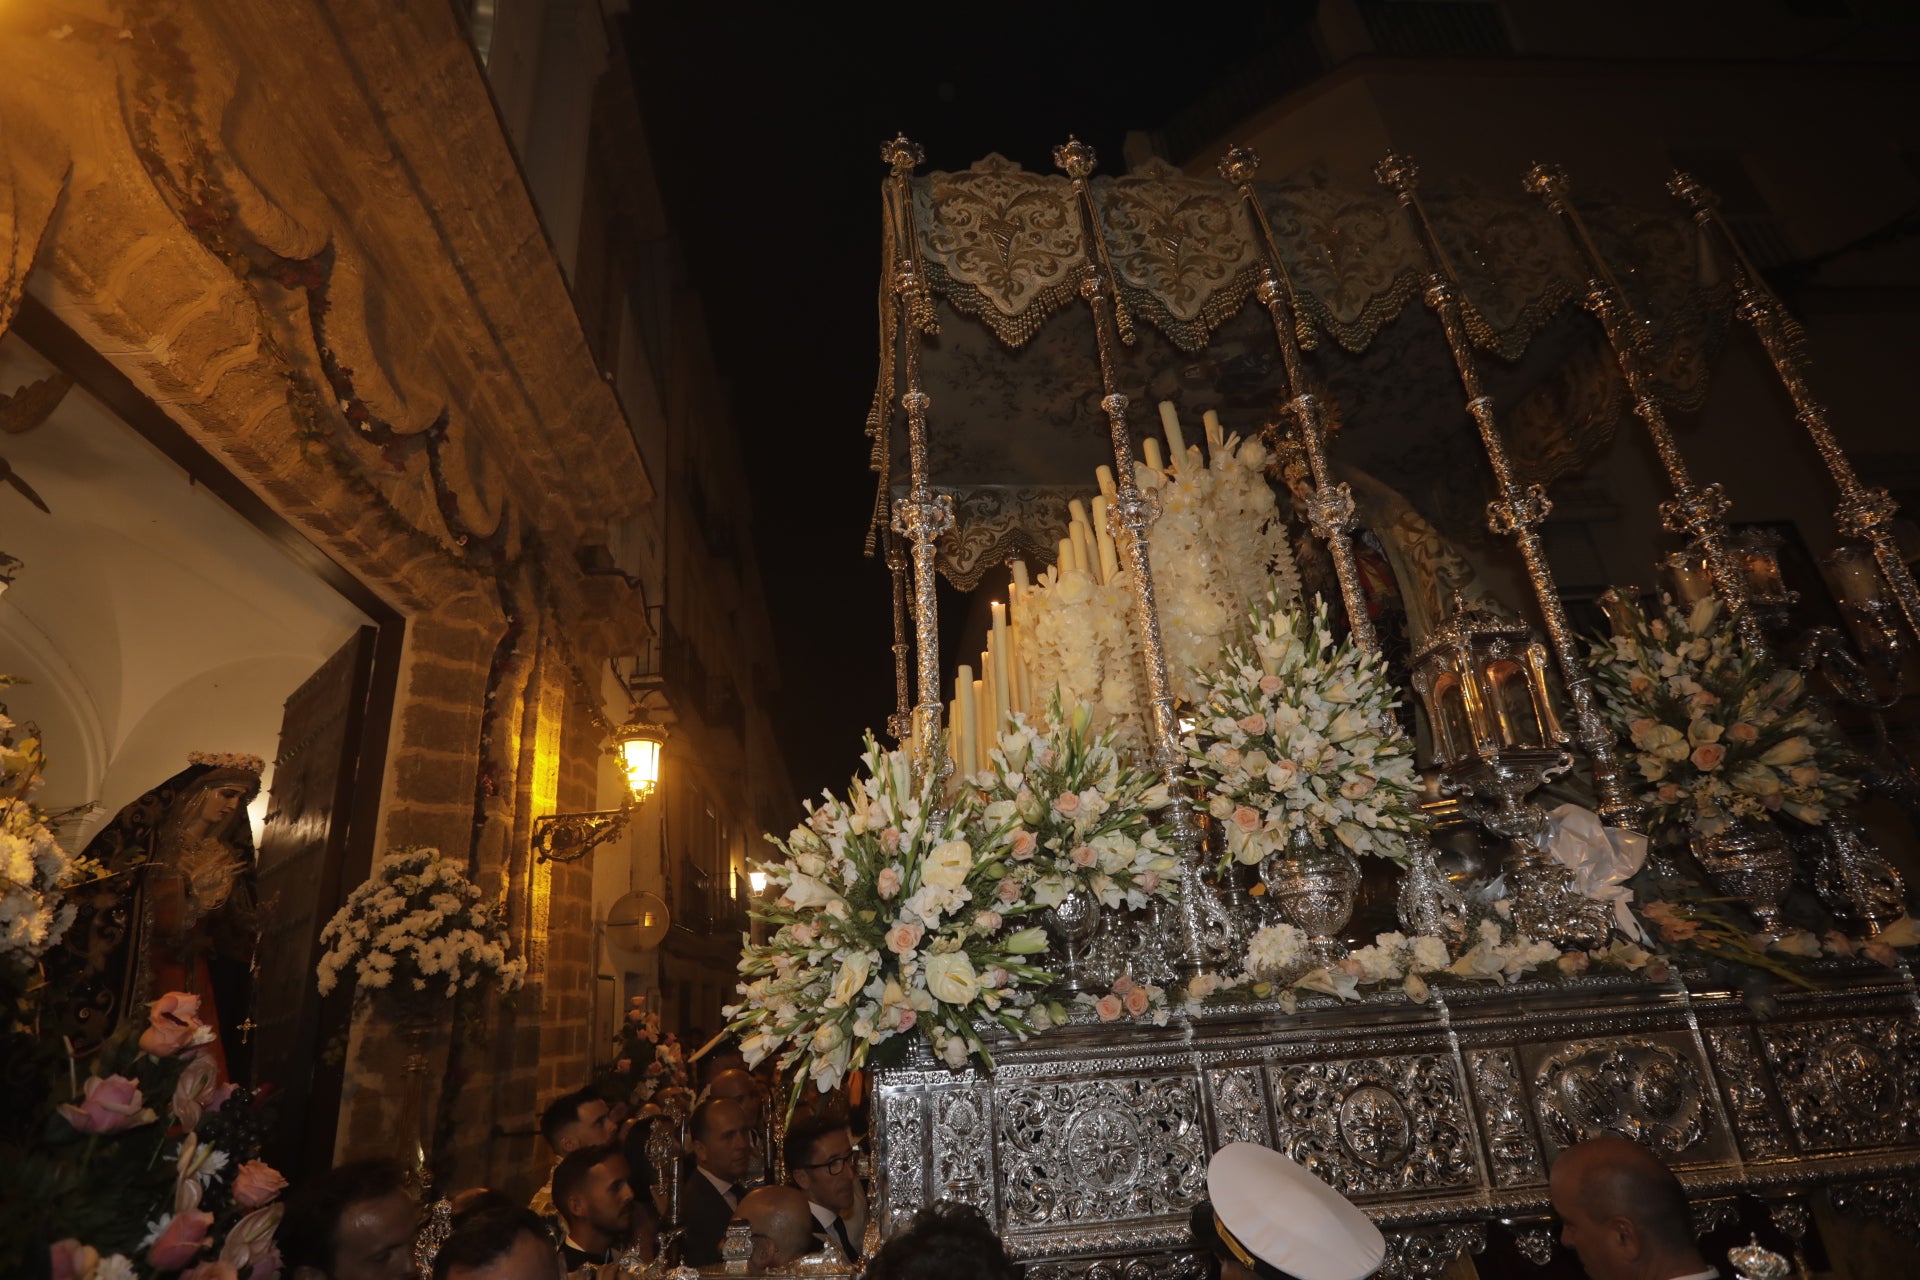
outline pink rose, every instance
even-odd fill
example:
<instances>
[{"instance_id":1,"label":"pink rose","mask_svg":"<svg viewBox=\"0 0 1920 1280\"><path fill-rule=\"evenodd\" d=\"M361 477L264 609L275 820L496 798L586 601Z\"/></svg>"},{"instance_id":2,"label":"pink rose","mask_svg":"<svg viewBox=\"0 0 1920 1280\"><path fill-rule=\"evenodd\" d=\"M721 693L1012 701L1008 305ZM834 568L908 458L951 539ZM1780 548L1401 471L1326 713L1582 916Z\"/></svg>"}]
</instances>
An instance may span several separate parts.
<instances>
[{"instance_id":1,"label":"pink rose","mask_svg":"<svg viewBox=\"0 0 1920 1280\"><path fill-rule=\"evenodd\" d=\"M630 1058L623 1057L617 1060L614 1068L617 1074L630 1074L632 1069L632 1062Z\"/></svg>"},{"instance_id":2,"label":"pink rose","mask_svg":"<svg viewBox=\"0 0 1920 1280\"><path fill-rule=\"evenodd\" d=\"M1676 803L1681 797L1682 793L1679 787L1672 783L1663 783L1657 790L1656 795L1661 802L1669 804Z\"/></svg>"},{"instance_id":3,"label":"pink rose","mask_svg":"<svg viewBox=\"0 0 1920 1280\"><path fill-rule=\"evenodd\" d=\"M1690 707L1697 712L1706 710L1720 704L1721 700L1718 696L1710 691L1702 689L1692 694L1689 699Z\"/></svg>"},{"instance_id":4,"label":"pink rose","mask_svg":"<svg viewBox=\"0 0 1920 1280\"><path fill-rule=\"evenodd\" d=\"M256 1159L245 1162L238 1169L232 1191L235 1200L244 1208L257 1209L273 1201L288 1184L282 1175L262 1161Z\"/></svg>"},{"instance_id":5,"label":"pink rose","mask_svg":"<svg viewBox=\"0 0 1920 1280\"><path fill-rule=\"evenodd\" d=\"M1876 938L1863 942L1859 949L1859 954L1863 957L1888 968L1897 967L1897 956L1895 950L1889 943Z\"/></svg>"},{"instance_id":6,"label":"pink rose","mask_svg":"<svg viewBox=\"0 0 1920 1280\"><path fill-rule=\"evenodd\" d=\"M1589 954L1583 951L1569 951L1561 954L1556 961L1556 967L1564 974L1573 975L1587 971L1591 962Z\"/></svg>"},{"instance_id":7,"label":"pink rose","mask_svg":"<svg viewBox=\"0 0 1920 1280\"><path fill-rule=\"evenodd\" d=\"M147 1259L152 1266L162 1271L183 1269L198 1254L205 1244L214 1219L212 1214L196 1209L174 1215L148 1250Z\"/></svg>"},{"instance_id":8,"label":"pink rose","mask_svg":"<svg viewBox=\"0 0 1920 1280\"><path fill-rule=\"evenodd\" d=\"M1014 860L1024 861L1032 858L1037 848L1037 839L1032 832L1023 829L1016 834L1011 845L1010 854Z\"/></svg>"},{"instance_id":9,"label":"pink rose","mask_svg":"<svg viewBox=\"0 0 1920 1280\"><path fill-rule=\"evenodd\" d=\"M997 887L997 897L1003 904L1014 904L1020 897L1020 888L1017 882L1010 877L1001 879Z\"/></svg>"},{"instance_id":10,"label":"pink rose","mask_svg":"<svg viewBox=\"0 0 1920 1280\"><path fill-rule=\"evenodd\" d=\"M1259 682L1259 687L1262 693L1271 696L1277 694L1282 689L1282 681L1275 675L1264 675Z\"/></svg>"},{"instance_id":11,"label":"pink rose","mask_svg":"<svg viewBox=\"0 0 1920 1280\"><path fill-rule=\"evenodd\" d=\"M1091 868L1097 863L1097 853L1088 845L1078 845L1071 851L1070 858L1074 865L1081 868Z\"/></svg>"},{"instance_id":12,"label":"pink rose","mask_svg":"<svg viewBox=\"0 0 1920 1280\"><path fill-rule=\"evenodd\" d=\"M900 923L887 930L886 941L888 948L896 954L903 955L910 953L916 948L924 933L923 927L919 924Z\"/></svg>"},{"instance_id":13,"label":"pink rose","mask_svg":"<svg viewBox=\"0 0 1920 1280\"><path fill-rule=\"evenodd\" d=\"M1820 780L1820 771L1816 766L1802 765L1790 768L1789 777L1794 786L1805 788L1814 786Z\"/></svg>"},{"instance_id":14,"label":"pink rose","mask_svg":"<svg viewBox=\"0 0 1920 1280\"><path fill-rule=\"evenodd\" d=\"M790 936L795 943L805 946L811 944L816 936L816 931L813 926L805 924L796 924L790 927Z\"/></svg>"},{"instance_id":15,"label":"pink rose","mask_svg":"<svg viewBox=\"0 0 1920 1280\"><path fill-rule=\"evenodd\" d=\"M1364 798L1375 788L1376 784L1373 778L1362 775L1351 778L1341 786L1340 793L1343 797L1352 800L1358 800Z\"/></svg>"},{"instance_id":16,"label":"pink rose","mask_svg":"<svg viewBox=\"0 0 1920 1280\"><path fill-rule=\"evenodd\" d=\"M1147 871L1140 876L1138 884L1142 892L1151 894L1156 891L1162 881L1159 873L1152 871Z\"/></svg>"},{"instance_id":17,"label":"pink rose","mask_svg":"<svg viewBox=\"0 0 1920 1280\"><path fill-rule=\"evenodd\" d=\"M1129 974L1123 974L1113 982L1111 989L1115 994L1123 997L1136 988L1135 980Z\"/></svg>"},{"instance_id":18,"label":"pink rose","mask_svg":"<svg viewBox=\"0 0 1920 1280\"><path fill-rule=\"evenodd\" d=\"M52 1280L84 1280L100 1262L98 1251L73 1238L67 1238L53 1243L50 1247L50 1263Z\"/></svg>"},{"instance_id":19,"label":"pink rose","mask_svg":"<svg viewBox=\"0 0 1920 1280\"><path fill-rule=\"evenodd\" d=\"M995 966L986 970L982 977L985 986L996 989L1005 987L1011 979L1010 973L1002 967Z\"/></svg>"},{"instance_id":20,"label":"pink rose","mask_svg":"<svg viewBox=\"0 0 1920 1280\"><path fill-rule=\"evenodd\" d=\"M1635 674L1629 681L1629 691L1636 695L1645 695L1652 687L1652 680L1644 674Z\"/></svg>"},{"instance_id":21,"label":"pink rose","mask_svg":"<svg viewBox=\"0 0 1920 1280\"><path fill-rule=\"evenodd\" d=\"M1236 826L1244 832L1250 833L1259 829L1262 824L1262 818L1259 812L1247 805L1240 805L1235 808L1232 819Z\"/></svg>"},{"instance_id":22,"label":"pink rose","mask_svg":"<svg viewBox=\"0 0 1920 1280\"><path fill-rule=\"evenodd\" d=\"M1750 722L1740 721L1730 726L1727 731L1727 737L1732 741L1744 744L1749 744L1757 741L1759 734L1757 727Z\"/></svg>"},{"instance_id":23,"label":"pink rose","mask_svg":"<svg viewBox=\"0 0 1920 1280\"><path fill-rule=\"evenodd\" d=\"M1100 1019L1107 1022L1118 1020L1122 1016L1123 1008L1121 998L1110 993L1100 997L1096 1006L1096 1010Z\"/></svg>"},{"instance_id":24,"label":"pink rose","mask_svg":"<svg viewBox=\"0 0 1920 1280\"><path fill-rule=\"evenodd\" d=\"M975 927L983 933L991 933L999 929L1002 923L1002 918L997 912L989 911L982 911L975 917Z\"/></svg>"},{"instance_id":25,"label":"pink rose","mask_svg":"<svg viewBox=\"0 0 1920 1280\"><path fill-rule=\"evenodd\" d=\"M247 1280L274 1280L281 1273L283 1265L282 1259L277 1247L269 1249L265 1255L255 1262L248 1274Z\"/></svg>"},{"instance_id":26,"label":"pink rose","mask_svg":"<svg viewBox=\"0 0 1920 1280\"><path fill-rule=\"evenodd\" d=\"M104 1078L92 1076L85 1082L81 1105L62 1104L58 1110L78 1132L94 1134L110 1133L149 1122L156 1118L152 1111L146 1109L143 1096L134 1082L116 1074Z\"/></svg>"},{"instance_id":27,"label":"pink rose","mask_svg":"<svg viewBox=\"0 0 1920 1280\"><path fill-rule=\"evenodd\" d=\"M910 1007L906 1007L899 1010L898 1021L898 1030L903 1034L913 1029L917 1019L917 1011Z\"/></svg>"},{"instance_id":28,"label":"pink rose","mask_svg":"<svg viewBox=\"0 0 1920 1280\"><path fill-rule=\"evenodd\" d=\"M274 1237L284 1211L284 1204L270 1204L254 1210L243 1217L229 1229L218 1260L237 1271L258 1261L273 1249Z\"/></svg>"},{"instance_id":29,"label":"pink rose","mask_svg":"<svg viewBox=\"0 0 1920 1280\"><path fill-rule=\"evenodd\" d=\"M897 853L899 849L901 836L898 828L888 827L881 832L880 843L882 850L890 854Z\"/></svg>"},{"instance_id":30,"label":"pink rose","mask_svg":"<svg viewBox=\"0 0 1920 1280\"><path fill-rule=\"evenodd\" d=\"M1144 988L1136 987L1124 995L1124 1001L1125 1009L1129 1015L1136 1018L1146 1013L1150 1007L1150 995Z\"/></svg>"},{"instance_id":31,"label":"pink rose","mask_svg":"<svg viewBox=\"0 0 1920 1280\"><path fill-rule=\"evenodd\" d=\"M1080 806L1079 796L1071 792L1065 792L1054 799L1053 808L1062 815L1070 817L1078 813Z\"/></svg>"},{"instance_id":32,"label":"pink rose","mask_svg":"<svg viewBox=\"0 0 1920 1280\"><path fill-rule=\"evenodd\" d=\"M1695 767L1703 771L1710 771L1719 767L1726 755L1726 748L1718 743L1707 743L1695 748L1690 757Z\"/></svg>"},{"instance_id":33,"label":"pink rose","mask_svg":"<svg viewBox=\"0 0 1920 1280\"><path fill-rule=\"evenodd\" d=\"M881 869L876 878L876 891L883 900L890 899L898 894L901 886L901 877L899 872L892 866Z\"/></svg>"},{"instance_id":34,"label":"pink rose","mask_svg":"<svg viewBox=\"0 0 1920 1280\"><path fill-rule=\"evenodd\" d=\"M188 1130L197 1129L206 1103L210 1101L218 1083L218 1066L209 1056L197 1055L188 1060L177 1082L170 1109L173 1116Z\"/></svg>"},{"instance_id":35,"label":"pink rose","mask_svg":"<svg viewBox=\"0 0 1920 1280\"><path fill-rule=\"evenodd\" d=\"M223 1261L213 1260L201 1263L181 1275L181 1280L239 1280L238 1271Z\"/></svg>"},{"instance_id":36,"label":"pink rose","mask_svg":"<svg viewBox=\"0 0 1920 1280\"><path fill-rule=\"evenodd\" d=\"M188 1049L212 1042L215 1031L197 1018L200 1002L198 995L181 992L169 992L154 1002L150 1009L148 1029L141 1034L138 1048L156 1058L171 1057Z\"/></svg>"},{"instance_id":37,"label":"pink rose","mask_svg":"<svg viewBox=\"0 0 1920 1280\"><path fill-rule=\"evenodd\" d=\"M1665 962L1656 961L1647 965L1642 971L1642 975L1647 981L1655 983L1665 983L1669 978L1670 974L1669 967Z\"/></svg>"},{"instance_id":38,"label":"pink rose","mask_svg":"<svg viewBox=\"0 0 1920 1280\"><path fill-rule=\"evenodd\" d=\"M1247 734L1254 735L1263 733L1267 727L1267 721L1263 714L1256 712L1242 718L1236 722L1238 727Z\"/></svg>"}]
</instances>

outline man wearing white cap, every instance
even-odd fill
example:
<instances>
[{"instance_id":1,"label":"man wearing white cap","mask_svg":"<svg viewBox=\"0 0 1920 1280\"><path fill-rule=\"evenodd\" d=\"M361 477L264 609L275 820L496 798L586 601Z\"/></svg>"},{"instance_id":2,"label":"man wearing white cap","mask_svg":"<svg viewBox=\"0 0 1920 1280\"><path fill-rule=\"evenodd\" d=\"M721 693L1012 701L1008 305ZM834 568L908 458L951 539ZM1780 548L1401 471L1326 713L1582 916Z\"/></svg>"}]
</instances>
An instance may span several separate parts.
<instances>
[{"instance_id":1,"label":"man wearing white cap","mask_svg":"<svg viewBox=\"0 0 1920 1280\"><path fill-rule=\"evenodd\" d=\"M1310 1172L1278 1152L1255 1144L1233 1143L1216 1152L1208 1168L1208 1199L1195 1206L1190 1223L1196 1243L1221 1259L1222 1280L1364 1280L1379 1268L1385 1256L1385 1239L1366 1214Z\"/></svg>"}]
</instances>

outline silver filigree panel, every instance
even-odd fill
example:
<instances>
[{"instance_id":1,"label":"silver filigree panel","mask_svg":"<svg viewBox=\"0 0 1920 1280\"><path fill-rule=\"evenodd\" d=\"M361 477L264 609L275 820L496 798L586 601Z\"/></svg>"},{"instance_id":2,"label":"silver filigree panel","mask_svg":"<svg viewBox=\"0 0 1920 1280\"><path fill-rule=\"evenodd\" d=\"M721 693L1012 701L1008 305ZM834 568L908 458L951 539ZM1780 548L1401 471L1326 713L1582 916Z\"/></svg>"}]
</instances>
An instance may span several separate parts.
<instances>
[{"instance_id":1,"label":"silver filigree panel","mask_svg":"<svg viewBox=\"0 0 1920 1280\"><path fill-rule=\"evenodd\" d=\"M888 1232L900 1229L911 1216L925 1204L926 1174L924 1146L925 1136L923 1121L924 1095L917 1090L883 1090L881 1094L880 1126L883 1132L886 1206Z\"/></svg>"},{"instance_id":2,"label":"silver filigree panel","mask_svg":"<svg viewBox=\"0 0 1920 1280\"><path fill-rule=\"evenodd\" d=\"M1374 1275L1374 1280L1439 1280L1463 1253L1479 1254L1487 1247L1487 1224L1476 1222L1429 1227L1407 1228L1387 1233L1387 1248L1382 1265Z\"/></svg>"},{"instance_id":3,"label":"silver filigree panel","mask_svg":"<svg viewBox=\"0 0 1920 1280\"><path fill-rule=\"evenodd\" d=\"M1502 1047L1471 1052L1467 1059L1494 1184L1501 1188L1540 1184L1546 1180L1546 1170L1539 1143L1524 1100L1519 1068L1512 1049Z\"/></svg>"},{"instance_id":4,"label":"silver filigree panel","mask_svg":"<svg viewBox=\"0 0 1920 1280\"><path fill-rule=\"evenodd\" d=\"M1704 1155L1702 1146L1712 1124L1713 1108L1704 1073L1683 1041L1646 1038L1613 1038L1571 1042L1547 1054L1533 1070L1534 1103L1543 1133L1554 1146L1563 1148L1593 1137L1612 1134L1645 1144L1663 1156Z\"/></svg>"},{"instance_id":5,"label":"silver filigree panel","mask_svg":"<svg viewBox=\"0 0 1920 1280\"><path fill-rule=\"evenodd\" d=\"M1750 1031L1747 1027L1720 1027L1707 1030L1705 1035L1713 1057L1715 1072L1725 1090L1731 1121L1743 1153L1750 1159L1765 1159L1789 1155L1788 1143L1768 1090L1768 1080Z\"/></svg>"},{"instance_id":6,"label":"silver filigree panel","mask_svg":"<svg viewBox=\"0 0 1920 1280\"><path fill-rule=\"evenodd\" d=\"M1210 1260L1203 1255L1192 1253L1154 1253L1125 1258L1105 1258L1067 1262L1029 1264L1026 1268L1027 1280L1205 1280L1210 1272Z\"/></svg>"},{"instance_id":7,"label":"silver filigree panel","mask_svg":"<svg viewBox=\"0 0 1920 1280\"><path fill-rule=\"evenodd\" d=\"M1215 1125L1215 1149L1238 1141L1271 1146L1272 1139L1267 1113L1266 1091L1260 1066L1240 1066L1212 1069L1208 1073Z\"/></svg>"},{"instance_id":8,"label":"silver filigree panel","mask_svg":"<svg viewBox=\"0 0 1920 1280\"><path fill-rule=\"evenodd\" d=\"M1202 1122L1198 1080L1191 1077L1013 1085L1002 1089L998 1101L997 1142L1003 1176L1005 1229L1113 1221L1182 1212L1203 1196L1208 1149Z\"/></svg>"},{"instance_id":9,"label":"silver filigree panel","mask_svg":"<svg viewBox=\"0 0 1920 1280\"><path fill-rule=\"evenodd\" d=\"M1898 1018L1859 1018L1765 1027L1758 1031L1796 1138L1805 1151L1819 1151L1912 1144L1920 1137L1920 1101L1915 1082L1920 1063L1914 1022Z\"/></svg>"},{"instance_id":10,"label":"silver filigree panel","mask_svg":"<svg viewBox=\"0 0 1920 1280\"><path fill-rule=\"evenodd\" d=\"M1311 1169L1345 1195L1370 1195L1479 1185L1462 1088L1450 1057L1425 1054L1305 1063L1273 1070L1274 1116L1280 1150Z\"/></svg>"},{"instance_id":11,"label":"silver filigree panel","mask_svg":"<svg viewBox=\"0 0 1920 1280\"><path fill-rule=\"evenodd\" d=\"M990 1117L991 1091L983 1086L933 1092L933 1185L935 1197L973 1205L991 1220L996 1222Z\"/></svg>"}]
</instances>

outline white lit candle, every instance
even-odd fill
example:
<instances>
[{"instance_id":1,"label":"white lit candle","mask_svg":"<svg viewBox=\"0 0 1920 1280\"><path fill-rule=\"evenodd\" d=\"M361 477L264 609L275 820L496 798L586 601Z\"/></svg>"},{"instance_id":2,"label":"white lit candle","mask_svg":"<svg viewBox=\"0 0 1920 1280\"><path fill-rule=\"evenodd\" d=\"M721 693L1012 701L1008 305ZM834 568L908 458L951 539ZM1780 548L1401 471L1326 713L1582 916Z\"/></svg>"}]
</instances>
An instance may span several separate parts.
<instances>
[{"instance_id":1,"label":"white lit candle","mask_svg":"<svg viewBox=\"0 0 1920 1280\"><path fill-rule=\"evenodd\" d=\"M1217 458L1224 445L1224 432L1218 412L1214 410L1208 410L1202 415L1210 457Z\"/></svg>"},{"instance_id":2,"label":"white lit candle","mask_svg":"<svg viewBox=\"0 0 1920 1280\"><path fill-rule=\"evenodd\" d=\"M1077 568L1075 560L1075 548L1073 539L1070 537L1059 542L1057 554L1057 562L1058 576L1062 578Z\"/></svg>"},{"instance_id":3,"label":"white lit candle","mask_svg":"<svg viewBox=\"0 0 1920 1280\"><path fill-rule=\"evenodd\" d=\"M1092 503L1093 526L1101 571L1102 581L1109 583L1117 578L1119 571L1116 542L1108 531L1108 503L1105 497L1096 497Z\"/></svg>"},{"instance_id":4,"label":"white lit candle","mask_svg":"<svg viewBox=\"0 0 1920 1280\"><path fill-rule=\"evenodd\" d=\"M958 712L956 722L959 726L959 741L955 753L957 769L964 775L975 771L977 732L977 698L972 667L962 664L958 669L955 680L955 699Z\"/></svg>"},{"instance_id":5,"label":"white lit candle","mask_svg":"<svg viewBox=\"0 0 1920 1280\"><path fill-rule=\"evenodd\" d=\"M992 625L989 648L994 660L993 664L995 724L994 729L995 736L1004 731L1007 719L1014 706L1011 644L1005 605L994 601L990 607Z\"/></svg>"},{"instance_id":6,"label":"white lit candle","mask_svg":"<svg viewBox=\"0 0 1920 1280\"><path fill-rule=\"evenodd\" d=\"M1143 450L1146 466L1155 473L1163 473L1165 469L1160 443L1158 439L1153 437L1147 437L1143 442Z\"/></svg>"},{"instance_id":7,"label":"white lit candle","mask_svg":"<svg viewBox=\"0 0 1920 1280\"><path fill-rule=\"evenodd\" d=\"M973 723L975 727L972 771L977 772L986 767L989 737L982 729L990 713L985 680L975 680L972 684Z\"/></svg>"},{"instance_id":8,"label":"white lit candle","mask_svg":"<svg viewBox=\"0 0 1920 1280\"><path fill-rule=\"evenodd\" d=\"M1111 500L1117 496L1117 488L1113 472L1109 466L1103 465L1096 468L1096 480L1102 495Z\"/></svg>"},{"instance_id":9,"label":"white lit candle","mask_svg":"<svg viewBox=\"0 0 1920 1280\"><path fill-rule=\"evenodd\" d=\"M1181 469L1187 462L1186 446L1174 404L1169 401L1161 401L1158 406L1160 417L1169 448L1169 462L1175 470Z\"/></svg>"}]
</instances>

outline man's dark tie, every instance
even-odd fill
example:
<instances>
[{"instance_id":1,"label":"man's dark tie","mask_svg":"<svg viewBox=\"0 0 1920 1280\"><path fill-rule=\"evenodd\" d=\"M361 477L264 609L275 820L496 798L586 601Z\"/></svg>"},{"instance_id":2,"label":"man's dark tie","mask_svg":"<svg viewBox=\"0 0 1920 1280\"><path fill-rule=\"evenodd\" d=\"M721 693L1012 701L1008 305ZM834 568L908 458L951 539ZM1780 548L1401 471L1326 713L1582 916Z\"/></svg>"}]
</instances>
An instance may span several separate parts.
<instances>
[{"instance_id":1,"label":"man's dark tie","mask_svg":"<svg viewBox=\"0 0 1920 1280\"><path fill-rule=\"evenodd\" d=\"M741 1183L735 1182L728 1187L726 1195L732 1207L737 1208L739 1203L744 1197L747 1190Z\"/></svg>"},{"instance_id":2,"label":"man's dark tie","mask_svg":"<svg viewBox=\"0 0 1920 1280\"><path fill-rule=\"evenodd\" d=\"M852 1243L844 1220L837 1214L833 1218L832 1227L843 1249L843 1256L849 1261L857 1261L860 1255Z\"/></svg>"}]
</instances>

